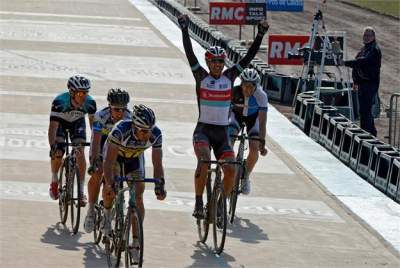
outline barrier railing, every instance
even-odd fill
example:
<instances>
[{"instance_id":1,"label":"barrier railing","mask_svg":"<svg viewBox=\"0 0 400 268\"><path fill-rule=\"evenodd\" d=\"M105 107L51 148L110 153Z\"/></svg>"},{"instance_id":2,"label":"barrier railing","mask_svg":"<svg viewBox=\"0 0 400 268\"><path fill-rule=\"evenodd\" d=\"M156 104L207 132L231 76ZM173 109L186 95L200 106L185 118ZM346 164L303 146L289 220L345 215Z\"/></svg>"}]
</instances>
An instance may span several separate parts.
<instances>
[{"instance_id":1,"label":"barrier railing","mask_svg":"<svg viewBox=\"0 0 400 268\"><path fill-rule=\"evenodd\" d=\"M400 149L400 93L396 93L391 96L389 109L387 109L387 116L389 119L389 133L387 137L388 139L388 143L397 148L398 149Z\"/></svg>"}]
</instances>

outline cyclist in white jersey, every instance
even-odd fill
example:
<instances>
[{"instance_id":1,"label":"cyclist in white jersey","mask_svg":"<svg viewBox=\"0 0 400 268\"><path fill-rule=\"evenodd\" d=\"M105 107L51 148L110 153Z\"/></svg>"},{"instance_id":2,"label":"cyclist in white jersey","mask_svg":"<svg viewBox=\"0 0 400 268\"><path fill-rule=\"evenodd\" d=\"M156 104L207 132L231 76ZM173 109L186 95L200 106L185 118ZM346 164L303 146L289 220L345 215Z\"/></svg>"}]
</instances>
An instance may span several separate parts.
<instances>
[{"instance_id":1,"label":"cyclist in white jersey","mask_svg":"<svg viewBox=\"0 0 400 268\"><path fill-rule=\"evenodd\" d=\"M196 201L193 216L197 218L204 218L202 194L206 183L208 164L200 164L199 160L211 160L210 152L212 147L216 159L221 160L234 161L235 156L231 146L228 134L229 115L233 82L240 73L250 62L256 54L261 44L262 39L269 27L267 20L258 24L258 33L246 56L239 61L236 65L223 71L225 64L226 53L224 49L218 46L210 47L205 54L206 62L210 72L201 67L193 51L188 31L189 19L188 15L181 15L178 19L182 32L183 43L186 55L192 70L196 83L196 92L199 112L199 116L196 128L193 135L193 142L194 148L198 162L194 178ZM223 165L224 176L223 181L225 196L229 196L233 187L235 171L235 167L231 165Z\"/></svg>"},{"instance_id":2,"label":"cyclist in white jersey","mask_svg":"<svg viewBox=\"0 0 400 268\"><path fill-rule=\"evenodd\" d=\"M246 68L240 76L242 85L233 87L232 98L232 108L230 118L230 125L229 130L230 134L237 135L244 122L248 136L252 138L258 138L261 140L249 140L249 153L247 157L245 179L242 184L241 190L243 194L250 194L250 183L249 176L258 160L259 154L260 152L264 157L268 152L265 146L266 127L268 106L268 97L260 85L260 77L256 70L252 68Z\"/></svg>"}]
</instances>

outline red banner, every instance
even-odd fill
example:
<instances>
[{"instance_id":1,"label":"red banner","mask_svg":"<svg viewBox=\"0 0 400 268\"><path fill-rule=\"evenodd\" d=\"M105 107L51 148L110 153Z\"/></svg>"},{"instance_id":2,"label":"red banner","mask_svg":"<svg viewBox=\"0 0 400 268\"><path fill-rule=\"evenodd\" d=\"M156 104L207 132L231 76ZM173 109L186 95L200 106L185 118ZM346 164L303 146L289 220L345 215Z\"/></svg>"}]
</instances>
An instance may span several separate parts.
<instances>
[{"instance_id":1,"label":"red banner","mask_svg":"<svg viewBox=\"0 0 400 268\"><path fill-rule=\"evenodd\" d=\"M209 24L218 25L238 25L245 24L246 18L246 3L240 3L218 2L210 2L210 8L209 13L210 15L209 20Z\"/></svg>"},{"instance_id":2,"label":"red banner","mask_svg":"<svg viewBox=\"0 0 400 268\"><path fill-rule=\"evenodd\" d=\"M288 53L298 54L298 49L304 46L309 41L309 36L284 35L269 35L268 58L268 63L272 65L303 65L303 59L288 59Z\"/></svg>"}]
</instances>

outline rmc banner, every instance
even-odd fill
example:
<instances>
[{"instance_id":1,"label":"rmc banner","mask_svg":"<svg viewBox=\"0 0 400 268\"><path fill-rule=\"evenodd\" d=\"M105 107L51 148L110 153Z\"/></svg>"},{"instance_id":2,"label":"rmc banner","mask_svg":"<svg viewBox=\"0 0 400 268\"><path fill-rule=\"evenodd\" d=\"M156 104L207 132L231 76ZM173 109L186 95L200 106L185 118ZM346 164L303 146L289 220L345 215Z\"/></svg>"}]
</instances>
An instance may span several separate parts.
<instances>
[{"instance_id":1,"label":"rmc banner","mask_svg":"<svg viewBox=\"0 0 400 268\"><path fill-rule=\"evenodd\" d=\"M210 10L209 24L216 25L256 25L260 21L266 19L266 7L265 2L252 3L224 2L210 2Z\"/></svg>"},{"instance_id":2,"label":"rmc banner","mask_svg":"<svg viewBox=\"0 0 400 268\"><path fill-rule=\"evenodd\" d=\"M269 35L269 39L268 64L275 65L303 65L303 59L289 59L288 56L289 53L298 54L298 49L303 47L309 40L309 36L289 35Z\"/></svg>"}]
</instances>

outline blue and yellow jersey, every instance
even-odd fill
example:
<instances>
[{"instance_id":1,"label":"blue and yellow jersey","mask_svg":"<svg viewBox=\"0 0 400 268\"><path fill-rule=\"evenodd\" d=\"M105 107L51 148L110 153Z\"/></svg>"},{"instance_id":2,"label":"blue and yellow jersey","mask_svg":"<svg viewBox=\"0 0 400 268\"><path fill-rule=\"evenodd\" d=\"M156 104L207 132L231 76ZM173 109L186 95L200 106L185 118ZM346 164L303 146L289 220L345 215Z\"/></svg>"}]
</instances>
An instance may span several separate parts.
<instances>
[{"instance_id":1,"label":"blue and yellow jersey","mask_svg":"<svg viewBox=\"0 0 400 268\"><path fill-rule=\"evenodd\" d=\"M160 129L156 125L152 130L152 134L149 140L145 142L138 140L134 134L133 124L131 120L121 120L116 124L107 138L108 142L118 145L119 149L119 156L126 158L133 158L137 157L147 149L151 147L154 148L162 148L162 134Z\"/></svg>"},{"instance_id":2,"label":"blue and yellow jersey","mask_svg":"<svg viewBox=\"0 0 400 268\"><path fill-rule=\"evenodd\" d=\"M93 123L93 132L100 133L103 137L107 137L108 135L111 131L114 126L111 115L111 111L109 107L105 107L95 113ZM131 118L131 112L127 109L125 109L122 120L127 120Z\"/></svg>"},{"instance_id":3,"label":"blue and yellow jersey","mask_svg":"<svg viewBox=\"0 0 400 268\"><path fill-rule=\"evenodd\" d=\"M71 98L69 92L66 92L59 95L53 100L51 109L50 120L53 121L59 121L60 123L65 122L71 123L76 121L82 118L84 118L85 114L93 115L96 111L96 102L92 97L88 95L83 106L81 107L73 107L71 103Z\"/></svg>"}]
</instances>

